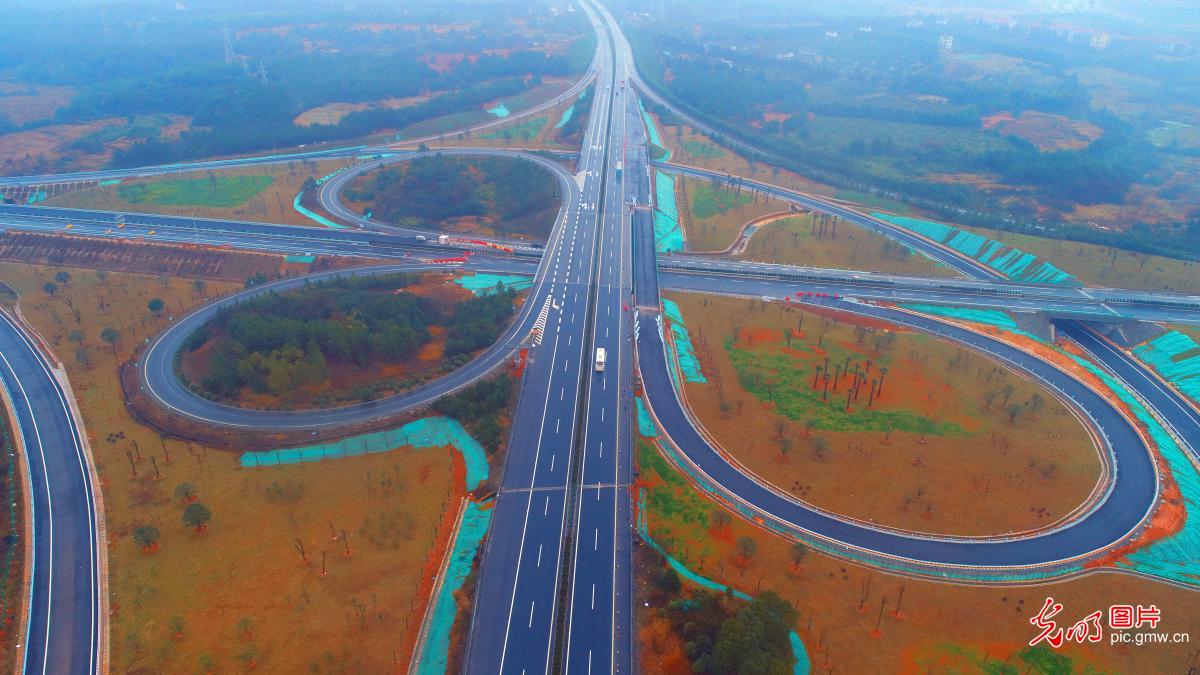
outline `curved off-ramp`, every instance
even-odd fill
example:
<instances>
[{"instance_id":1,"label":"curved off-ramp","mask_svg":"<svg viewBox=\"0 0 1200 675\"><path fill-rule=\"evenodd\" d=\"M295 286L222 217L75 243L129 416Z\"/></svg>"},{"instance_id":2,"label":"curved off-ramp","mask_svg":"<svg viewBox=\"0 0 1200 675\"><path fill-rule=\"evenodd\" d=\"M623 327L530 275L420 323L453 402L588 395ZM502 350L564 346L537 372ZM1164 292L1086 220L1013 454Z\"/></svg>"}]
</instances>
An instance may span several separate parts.
<instances>
[{"instance_id":1,"label":"curved off-ramp","mask_svg":"<svg viewBox=\"0 0 1200 675\"><path fill-rule=\"evenodd\" d=\"M762 516L843 551L880 562L896 562L931 572L948 567L1000 575L1024 571L1063 571L1112 548L1137 533L1157 503L1158 471L1140 431L1104 397L1071 375L1029 353L995 339L931 318L882 307L864 306L830 300L829 304L942 337L976 350L1042 383L1092 422L1100 432L1104 452L1108 454L1112 472L1110 488L1096 506L1074 521L1052 530L1027 536L984 540L903 533L854 522L810 507L748 476L709 444L674 389L658 316L652 313L639 316L638 357L649 408L690 469L702 475L726 498Z\"/></svg>"}]
</instances>

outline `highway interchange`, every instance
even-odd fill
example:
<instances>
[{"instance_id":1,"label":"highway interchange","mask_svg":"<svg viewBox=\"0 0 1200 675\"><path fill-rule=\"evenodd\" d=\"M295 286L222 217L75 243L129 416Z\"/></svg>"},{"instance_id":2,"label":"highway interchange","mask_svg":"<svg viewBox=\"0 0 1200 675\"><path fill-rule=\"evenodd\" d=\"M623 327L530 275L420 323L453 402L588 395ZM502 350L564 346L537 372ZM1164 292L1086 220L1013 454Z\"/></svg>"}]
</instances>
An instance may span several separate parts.
<instances>
[{"instance_id":1,"label":"highway interchange","mask_svg":"<svg viewBox=\"0 0 1200 675\"><path fill-rule=\"evenodd\" d=\"M873 274L715 261L679 256L659 260L654 252L645 135L630 86L637 79L628 45L604 8L585 5L598 30L597 57L574 93L594 77L597 86L575 177L544 158L505 150L455 149L446 153L510 155L538 162L558 174L564 203L545 250L523 247L510 256L472 255L464 263L440 260L460 253L418 242L421 231L386 231L341 207L338 192L352 172L323 186L320 201L330 213L364 229L337 230L148 215L14 206L0 207L0 226L11 230L214 245L264 251L355 256L392 261L357 273L453 268L535 275L535 282L520 313L498 342L464 367L411 392L367 404L320 411L251 411L206 401L183 386L174 374L172 361L184 338L220 308L246 295L224 299L178 320L145 350L138 368L146 392L173 412L214 424L271 429L339 426L396 414L472 383L498 368L523 344L530 350L487 545L483 553L466 662L468 672L628 672L632 671L631 380L635 359L650 409L682 461L722 498L835 552L885 563L900 561L931 573L949 567L985 570L1038 567L1052 571L1072 566L1136 533L1158 498L1158 471L1137 429L1105 398L1072 376L1026 352L946 322L857 300L928 302L1044 312L1061 331L1134 390L1194 454L1200 437L1200 413L1144 366L1075 319L1200 321L1200 300L1169 294L1019 285L998 279L993 271L934 243L826 201L750 180L743 184L811 209L846 218L904 243L976 281L922 280ZM912 327L973 348L1042 383L1099 428L1113 480L1097 504L1052 531L985 541L911 535L849 520L797 501L740 470L712 446L672 386L658 311L659 288L782 299L802 290L829 295L814 302ZM6 316L0 324L0 378L12 404L30 468L34 515L34 559L25 667L26 672L85 672L99 669L102 612L97 513L83 437L53 366L24 330ZM6 179L10 185L132 176L308 158L398 153L362 164L355 170L417 155L382 146L112 172ZM245 295L297 287L303 278L247 289ZM604 373L591 368L598 346L610 355ZM545 308L545 327L534 341L529 335ZM701 170L670 165L671 171L711 178Z\"/></svg>"}]
</instances>

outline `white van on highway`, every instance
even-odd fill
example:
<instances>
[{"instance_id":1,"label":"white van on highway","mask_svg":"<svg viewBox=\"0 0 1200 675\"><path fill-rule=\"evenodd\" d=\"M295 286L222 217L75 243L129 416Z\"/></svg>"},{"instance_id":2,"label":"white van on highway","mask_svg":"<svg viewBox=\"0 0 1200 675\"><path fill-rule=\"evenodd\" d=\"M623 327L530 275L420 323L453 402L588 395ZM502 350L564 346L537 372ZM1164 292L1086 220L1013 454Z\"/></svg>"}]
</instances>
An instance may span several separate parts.
<instances>
[{"instance_id":1,"label":"white van on highway","mask_svg":"<svg viewBox=\"0 0 1200 675\"><path fill-rule=\"evenodd\" d=\"M597 348L595 352L595 363L594 367L596 372L602 372L605 370L606 354L605 348Z\"/></svg>"}]
</instances>

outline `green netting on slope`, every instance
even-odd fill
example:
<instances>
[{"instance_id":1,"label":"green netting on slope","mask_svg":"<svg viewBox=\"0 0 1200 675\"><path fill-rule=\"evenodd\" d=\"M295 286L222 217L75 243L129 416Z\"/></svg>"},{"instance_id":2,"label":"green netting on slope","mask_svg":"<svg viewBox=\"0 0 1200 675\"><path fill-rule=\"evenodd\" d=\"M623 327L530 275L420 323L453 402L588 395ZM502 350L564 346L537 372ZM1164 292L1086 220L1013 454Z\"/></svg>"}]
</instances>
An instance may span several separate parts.
<instances>
[{"instance_id":1,"label":"green netting on slope","mask_svg":"<svg viewBox=\"0 0 1200 675\"><path fill-rule=\"evenodd\" d=\"M315 261L315 255L297 254L290 254L285 257L285 263L310 264Z\"/></svg>"},{"instance_id":2,"label":"green netting on slope","mask_svg":"<svg viewBox=\"0 0 1200 675\"><path fill-rule=\"evenodd\" d=\"M485 110L489 113L501 118L506 117L511 114L510 112L504 104L505 103L499 103L495 107Z\"/></svg>"},{"instance_id":3,"label":"green netting on slope","mask_svg":"<svg viewBox=\"0 0 1200 675\"><path fill-rule=\"evenodd\" d=\"M117 185L122 183L122 179L118 178L116 179L112 179L101 181L97 184L100 186L106 186Z\"/></svg>"},{"instance_id":4,"label":"green netting on slope","mask_svg":"<svg viewBox=\"0 0 1200 675\"><path fill-rule=\"evenodd\" d=\"M686 381L697 383L707 383L697 357L687 328L677 304L667 299L662 299L664 313L668 319L676 349L676 356L679 368L682 372Z\"/></svg>"},{"instance_id":5,"label":"green netting on slope","mask_svg":"<svg viewBox=\"0 0 1200 675\"><path fill-rule=\"evenodd\" d=\"M873 216L900 226L974 258L1013 279L1020 279L1025 270L1038 258L1034 255L1012 248L999 255L1005 245L987 237L937 222L876 212ZM1043 261L1042 265L1022 280L1040 283L1069 284L1078 282L1073 276L1057 268L1049 262Z\"/></svg>"},{"instance_id":6,"label":"green netting on slope","mask_svg":"<svg viewBox=\"0 0 1200 675\"><path fill-rule=\"evenodd\" d=\"M988 246L980 255L976 256L976 259L985 264L1002 249L1004 248L1004 245L994 240L989 242Z\"/></svg>"},{"instance_id":7,"label":"green netting on slope","mask_svg":"<svg viewBox=\"0 0 1200 675\"><path fill-rule=\"evenodd\" d=\"M1182 529L1177 533L1141 548L1126 556L1118 565L1145 573L1188 584L1200 588L1200 520L1196 517L1200 512L1200 476L1185 452L1132 393L1106 371L1081 357L1065 352L1068 356L1102 380L1134 414L1154 442L1180 490L1187 515Z\"/></svg>"},{"instance_id":8,"label":"green netting on slope","mask_svg":"<svg viewBox=\"0 0 1200 675\"><path fill-rule=\"evenodd\" d=\"M488 295L496 292L497 287L519 291L530 288L534 282L532 277L521 275L504 275L496 274L477 273L458 276L455 280L456 283L478 296Z\"/></svg>"},{"instance_id":9,"label":"green netting on slope","mask_svg":"<svg viewBox=\"0 0 1200 675\"><path fill-rule=\"evenodd\" d=\"M308 209L301 204L301 198L305 192L301 191L295 197L293 205L294 210L311 220L326 227L338 229L349 229L344 226L334 222Z\"/></svg>"},{"instance_id":10,"label":"green netting on slope","mask_svg":"<svg viewBox=\"0 0 1200 675\"><path fill-rule=\"evenodd\" d=\"M452 446L462 454L466 468L466 490L471 491L488 478L488 465L486 455L482 447L456 420L445 417L427 417L406 424L398 428L359 435L331 442L302 447L243 453L240 458L243 467L273 466L318 461L385 452L407 446L422 449L435 447Z\"/></svg>"},{"instance_id":11,"label":"green netting on slope","mask_svg":"<svg viewBox=\"0 0 1200 675\"><path fill-rule=\"evenodd\" d=\"M479 546L487 532L494 509L484 508L473 501L466 506L440 590L434 601L430 620L421 650L421 657L417 665L416 672L423 675L441 674L446 672L453 624L458 611L455 594L463 585L472 568Z\"/></svg>"},{"instance_id":12,"label":"green netting on slope","mask_svg":"<svg viewBox=\"0 0 1200 675\"><path fill-rule=\"evenodd\" d=\"M647 129L649 139L651 143L660 147L665 151L665 155L659 159L665 162L670 160L671 154L670 150L662 140L657 129L652 116L644 110L640 97L638 101L639 108Z\"/></svg>"},{"instance_id":13,"label":"green netting on slope","mask_svg":"<svg viewBox=\"0 0 1200 675\"><path fill-rule=\"evenodd\" d=\"M637 527L639 535L647 544L662 556L676 573L696 585L721 594L730 594L744 601L752 601L751 596L734 588L729 587L697 574L667 553L649 534L646 518L645 490L639 490ZM808 675L811 667L807 652L798 633L792 631L788 637L796 660L793 669L793 675Z\"/></svg>"},{"instance_id":14,"label":"green netting on slope","mask_svg":"<svg viewBox=\"0 0 1200 675\"><path fill-rule=\"evenodd\" d=\"M656 194L653 220L656 248L656 252L667 252L682 251L684 247L683 234L679 224L678 210L675 197L675 180L671 174L656 170L655 188Z\"/></svg>"},{"instance_id":15,"label":"green netting on slope","mask_svg":"<svg viewBox=\"0 0 1200 675\"><path fill-rule=\"evenodd\" d=\"M961 308L937 305L915 304L906 304L901 306L917 312L995 326L1012 330L1018 329L1015 320L1006 313L1000 310Z\"/></svg>"},{"instance_id":16,"label":"green netting on slope","mask_svg":"<svg viewBox=\"0 0 1200 675\"><path fill-rule=\"evenodd\" d=\"M658 433L653 420L649 414L644 402L643 397L639 396L635 399L637 410L637 420L639 433L643 436L651 438L658 438Z\"/></svg>"},{"instance_id":17,"label":"green netting on slope","mask_svg":"<svg viewBox=\"0 0 1200 675\"><path fill-rule=\"evenodd\" d=\"M1195 400L1200 400L1200 356L1192 355L1184 359L1179 356L1196 351L1199 346L1191 337L1177 331L1171 331L1134 348L1133 352L1138 358L1152 366L1155 370L1177 387L1186 395Z\"/></svg>"},{"instance_id":18,"label":"green netting on slope","mask_svg":"<svg viewBox=\"0 0 1200 675\"><path fill-rule=\"evenodd\" d=\"M971 257L976 257L987 243L988 244L991 240L980 235L962 230L960 230L955 234L946 243L946 245Z\"/></svg>"},{"instance_id":19,"label":"green netting on slope","mask_svg":"<svg viewBox=\"0 0 1200 675\"><path fill-rule=\"evenodd\" d=\"M1022 254L1010 263L1006 264L1003 268L998 268L1002 273L1011 278L1016 278L1037 258L1033 254L1023 253L1015 249L1013 250Z\"/></svg>"},{"instance_id":20,"label":"green netting on slope","mask_svg":"<svg viewBox=\"0 0 1200 675\"><path fill-rule=\"evenodd\" d=\"M565 110L562 114L559 121L555 124L554 129L560 129L573 117L575 110L575 105L573 104Z\"/></svg>"},{"instance_id":21,"label":"green netting on slope","mask_svg":"<svg viewBox=\"0 0 1200 675\"><path fill-rule=\"evenodd\" d=\"M920 219L876 212L871 214L874 217L897 225L938 242L943 242L955 232L955 228L936 222Z\"/></svg>"}]
</instances>

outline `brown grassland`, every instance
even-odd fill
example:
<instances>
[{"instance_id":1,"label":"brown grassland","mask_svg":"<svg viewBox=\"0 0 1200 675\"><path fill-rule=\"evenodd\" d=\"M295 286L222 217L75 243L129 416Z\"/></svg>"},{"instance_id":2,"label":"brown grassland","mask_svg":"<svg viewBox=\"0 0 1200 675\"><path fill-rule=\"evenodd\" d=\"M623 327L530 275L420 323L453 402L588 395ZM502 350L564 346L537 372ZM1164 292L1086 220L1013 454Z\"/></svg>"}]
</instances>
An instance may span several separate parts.
<instances>
[{"instance_id":1,"label":"brown grassland","mask_svg":"<svg viewBox=\"0 0 1200 675\"><path fill-rule=\"evenodd\" d=\"M1086 501L1100 477L1101 461L1087 431L1068 409L1047 391L975 353L922 334L891 331L885 326L867 323L856 326L846 314L835 319L777 303L677 293L671 297L678 302L709 383L688 383L685 388L692 411L724 448L749 469L795 497L823 509L891 527L944 534L986 535L1048 527ZM887 367L876 397L862 391L844 410L855 370L872 363L871 382ZM848 365L849 370L823 400L824 379L815 368Z\"/></svg>"},{"instance_id":2,"label":"brown grassland","mask_svg":"<svg viewBox=\"0 0 1200 675\"><path fill-rule=\"evenodd\" d=\"M800 616L795 628L803 640L814 673L980 673L1185 672L1200 665L1200 657L1193 644L1109 645L1107 630L1102 643L1091 645L1068 644L1052 653L1029 654L1026 643L1037 634L1030 622L1048 596L1065 605L1058 625L1065 627L1094 611L1116 604L1156 604L1163 612L1159 630L1196 634L1200 629L1200 595L1145 578L1109 572L1036 586L996 587L967 586L887 574L809 549L797 565L792 542L735 516L717 519L723 508L704 498L649 445L637 453L640 486L646 493L648 531L657 543L694 572L751 595L770 590L793 604ZM650 674L686 672L689 668L682 639L652 607L643 607L648 576L659 569L643 569L638 581L637 632L640 648L639 671ZM745 556L742 540L753 541L754 553Z\"/></svg>"},{"instance_id":3,"label":"brown grassland","mask_svg":"<svg viewBox=\"0 0 1200 675\"><path fill-rule=\"evenodd\" d=\"M455 510L462 490L462 462L447 449L404 450L322 463L258 469L241 468L235 455L163 437L131 419L121 400L116 368L139 343L165 326L146 309L149 298L162 298L173 313L237 289L241 284L212 282L198 295L190 279L111 273L102 280L92 271L70 268L71 278L52 298L40 289L60 268L0 263L0 278L21 292L23 312L65 363L84 420L104 494L109 545L112 669L116 672L285 672L314 671L379 672L403 668L413 643L430 577L448 528L442 526ZM192 499L210 508L213 518L202 532L183 525L180 515ZM146 549L133 540L135 529L150 524L161 532L158 542ZM120 340L110 347L98 335L106 325L120 330ZM195 497L177 496L183 483L194 485ZM70 332L82 332L79 345Z\"/></svg>"},{"instance_id":4,"label":"brown grassland","mask_svg":"<svg viewBox=\"0 0 1200 675\"><path fill-rule=\"evenodd\" d=\"M849 269L932 277L948 277L957 276L955 272L918 253L910 253L906 247L893 243L890 239L842 219L827 219L837 223L835 230L828 226L822 227L819 214L799 213L793 216L767 224L754 234L744 252L736 256L748 260L783 263L805 266Z\"/></svg>"}]
</instances>

